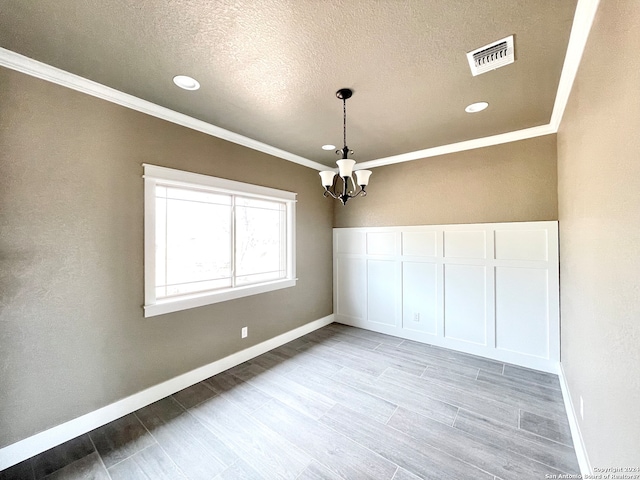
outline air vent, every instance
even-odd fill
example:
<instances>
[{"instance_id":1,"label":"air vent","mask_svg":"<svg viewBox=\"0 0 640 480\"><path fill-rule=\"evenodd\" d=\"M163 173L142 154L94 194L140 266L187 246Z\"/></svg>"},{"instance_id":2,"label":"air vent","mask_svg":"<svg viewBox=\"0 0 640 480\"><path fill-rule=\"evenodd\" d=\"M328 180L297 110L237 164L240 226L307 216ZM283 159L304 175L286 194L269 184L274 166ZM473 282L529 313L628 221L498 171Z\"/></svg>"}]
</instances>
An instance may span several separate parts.
<instances>
[{"instance_id":1,"label":"air vent","mask_svg":"<svg viewBox=\"0 0 640 480\"><path fill-rule=\"evenodd\" d=\"M513 35L479 48L471 52L467 53L467 57L471 71L474 76L505 66L514 62L514 50Z\"/></svg>"}]
</instances>

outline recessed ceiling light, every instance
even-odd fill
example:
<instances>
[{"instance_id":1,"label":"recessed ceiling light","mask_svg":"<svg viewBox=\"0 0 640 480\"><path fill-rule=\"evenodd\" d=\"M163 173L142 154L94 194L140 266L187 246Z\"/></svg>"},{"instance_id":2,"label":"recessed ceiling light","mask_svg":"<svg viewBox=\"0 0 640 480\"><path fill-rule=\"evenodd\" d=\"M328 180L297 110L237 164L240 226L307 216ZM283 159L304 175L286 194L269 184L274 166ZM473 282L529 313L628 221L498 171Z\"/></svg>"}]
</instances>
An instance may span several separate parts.
<instances>
[{"instance_id":1,"label":"recessed ceiling light","mask_svg":"<svg viewBox=\"0 0 640 480\"><path fill-rule=\"evenodd\" d=\"M186 90L196 90L200 88L200 85L198 81L191 77L183 75L178 75L173 78L173 82L179 87Z\"/></svg>"},{"instance_id":2,"label":"recessed ceiling light","mask_svg":"<svg viewBox=\"0 0 640 480\"><path fill-rule=\"evenodd\" d=\"M469 105L465 108L465 112L470 113L476 113L481 111L487 108L489 104L486 102L478 102Z\"/></svg>"},{"instance_id":3,"label":"recessed ceiling light","mask_svg":"<svg viewBox=\"0 0 640 480\"><path fill-rule=\"evenodd\" d=\"M324 150L333 150L337 147L335 145L327 144L325 145L323 145L322 148Z\"/></svg>"}]
</instances>

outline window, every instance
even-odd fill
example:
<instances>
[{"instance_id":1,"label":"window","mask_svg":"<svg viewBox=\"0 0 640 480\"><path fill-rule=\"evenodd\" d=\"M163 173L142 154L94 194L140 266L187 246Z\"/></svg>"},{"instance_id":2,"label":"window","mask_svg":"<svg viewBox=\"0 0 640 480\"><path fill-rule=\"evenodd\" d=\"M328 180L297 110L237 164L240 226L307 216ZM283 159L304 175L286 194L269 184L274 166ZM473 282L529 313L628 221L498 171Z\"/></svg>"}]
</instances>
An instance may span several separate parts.
<instances>
[{"instance_id":1,"label":"window","mask_svg":"<svg viewBox=\"0 0 640 480\"><path fill-rule=\"evenodd\" d=\"M145 316L148 317L289 287L295 286L295 193L145 164L144 168L145 190Z\"/></svg>"}]
</instances>

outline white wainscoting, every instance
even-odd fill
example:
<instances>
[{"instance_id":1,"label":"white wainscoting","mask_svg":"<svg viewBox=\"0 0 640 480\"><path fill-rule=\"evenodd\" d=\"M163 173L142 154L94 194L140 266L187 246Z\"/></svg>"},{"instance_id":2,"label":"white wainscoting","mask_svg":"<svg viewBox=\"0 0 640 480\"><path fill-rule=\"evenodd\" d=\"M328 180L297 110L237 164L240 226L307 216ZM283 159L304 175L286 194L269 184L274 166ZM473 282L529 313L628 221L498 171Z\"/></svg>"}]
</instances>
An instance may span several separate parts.
<instances>
[{"instance_id":1,"label":"white wainscoting","mask_svg":"<svg viewBox=\"0 0 640 480\"><path fill-rule=\"evenodd\" d=\"M556 221L507 223L334 229L334 300L336 321L341 323L491 358L557 374L559 361L559 294L558 225Z\"/></svg>"}]
</instances>

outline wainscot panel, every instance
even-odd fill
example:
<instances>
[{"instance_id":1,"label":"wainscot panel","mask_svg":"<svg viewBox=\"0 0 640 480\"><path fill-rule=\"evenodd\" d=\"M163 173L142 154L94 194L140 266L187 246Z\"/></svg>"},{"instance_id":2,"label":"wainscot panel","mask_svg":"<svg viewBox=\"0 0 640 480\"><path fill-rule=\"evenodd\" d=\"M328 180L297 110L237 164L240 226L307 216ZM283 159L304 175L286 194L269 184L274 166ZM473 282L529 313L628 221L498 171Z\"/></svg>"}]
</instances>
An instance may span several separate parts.
<instances>
[{"instance_id":1,"label":"wainscot panel","mask_svg":"<svg viewBox=\"0 0 640 480\"><path fill-rule=\"evenodd\" d=\"M334 228L334 300L336 321L350 325L545 371L557 373L559 358L559 298L558 225L556 221L506 223L356 228Z\"/></svg>"}]
</instances>

